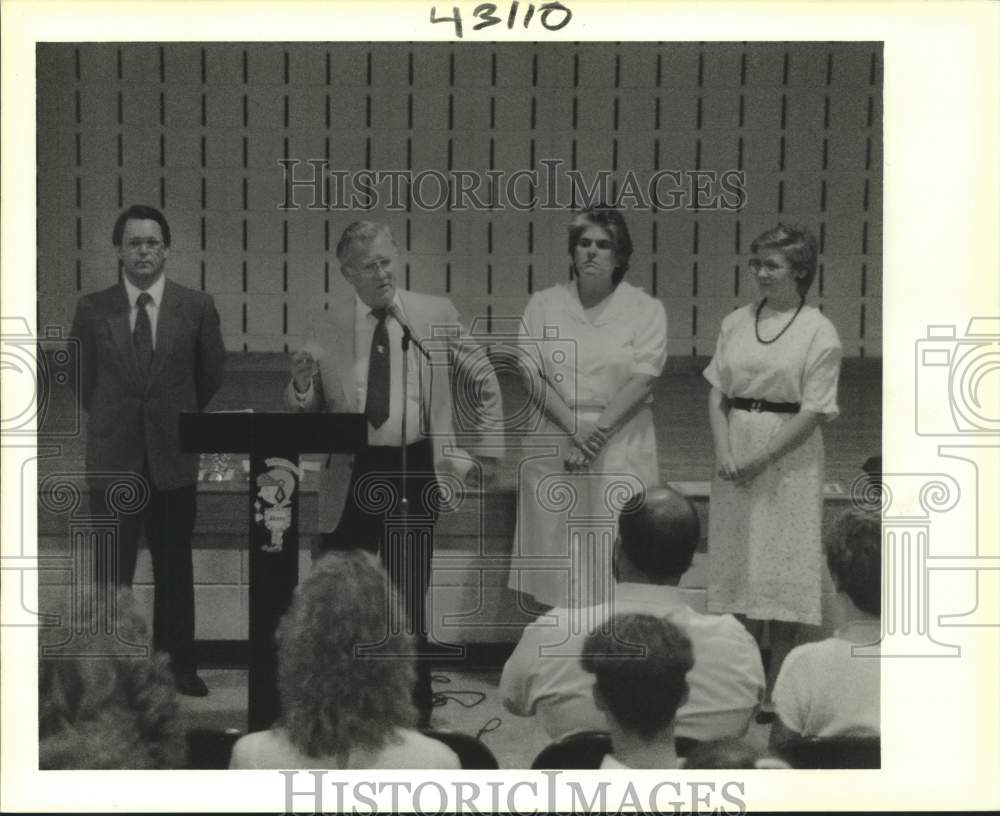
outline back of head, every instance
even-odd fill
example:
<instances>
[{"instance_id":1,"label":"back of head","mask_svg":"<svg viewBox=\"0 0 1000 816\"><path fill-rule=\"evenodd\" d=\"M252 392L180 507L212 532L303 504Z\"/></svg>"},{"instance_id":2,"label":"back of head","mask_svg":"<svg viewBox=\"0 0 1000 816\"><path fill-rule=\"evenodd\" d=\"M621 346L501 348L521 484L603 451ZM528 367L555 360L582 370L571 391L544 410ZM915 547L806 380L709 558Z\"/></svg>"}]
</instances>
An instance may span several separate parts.
<instances>
[{"instance_id":1,"label":"back of head","mask_svg":"<svg viewBox=\"0 0 1000 816\"><path fill-rule=\"evenodd\" d=\"M687 637L674 625L666 620L647 615L631 614L613 616L607 629L591 633L585 640L581 662L583 669L595 675L595 692L610 714L623 729L648 741L673 723L678 709L687 697L686 675L693 665L692 647Z\"/></svg>"},{"instance_id":2,"label":"back of head","mask_svg":"<svg viewBox=\"0 0 1000 816\"><path fill-rule=\"evenodd\" d=\"M881 567L882 541L880 516L876 513L858 509L849 509L839 517L824 540L824 548L828 567L836 589L847 596L859 610L877 617L881 611Z\"/></svg>"},{"instance_id":3,"label":"back of head","mask_svg":"<svg viewBox=\"0 0 1000 816\"><path fill-rule=\"evenodd\" d=\"M690 566L700 538L700 523L693 505L686 497L671 488L659 487L637 492L623 507L619 520L622 554L632 566L653 582L660 583L679 578Z\"/></svg>"},{"instance_id":4,"label":"back of head","mask_svg":"<svg viewBox=\"0 0 1000 816\"><path fill-rule=\"evenodd\" d=\"M396 616L402 613L398 597L378 559L364 550L332 551L315 563L310 574L296 590L292 603L278 629L279 685L283 724L296 747L310 757L334 756L358 748L377 750L391 738L396 727L413 725L417 717L411 699L415 678L413 638L398 633L406 628Z\"/></svg>"},{"instance_id":5,"label":"back of head","mask_svg":"<svg viewBox=\"0 0 1000 816\"><path fill-rule=\"evenodd\" d=\"M130 593L123 592L109 599L88 590L71 606L69 598L60 598L45 610L59 616L60 623L51 630L42 629L39 668L39 767L43 769L169 769L183 766L185 746L173 682L165 655L150 653L145 622L136 610Z\"/></svg>"}]
</instances>

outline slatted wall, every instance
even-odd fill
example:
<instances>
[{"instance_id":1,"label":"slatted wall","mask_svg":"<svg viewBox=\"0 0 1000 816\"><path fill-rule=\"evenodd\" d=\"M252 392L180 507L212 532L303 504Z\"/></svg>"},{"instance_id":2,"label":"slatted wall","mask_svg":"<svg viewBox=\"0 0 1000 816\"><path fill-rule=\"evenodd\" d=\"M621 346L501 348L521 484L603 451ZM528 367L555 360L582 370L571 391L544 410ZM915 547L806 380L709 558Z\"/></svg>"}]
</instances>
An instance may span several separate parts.
<instances>
[{"instance_id":1,"label":"slatted wall","mask_svg":"<svg viewBox=\"0 0 1000 816\"><path fill-rule=\"evenodd\" d=\"M332 252L342 228L359 215L388 221L404 251L403 283L416 290L449 294L466 318L520 314L531 292L568 278L565 211L422 211L414 205L402 212L284 211L281 158L328 159L332 169L522 170L554 158L587 177L607 169L618 182L629 168L643 181L659 169L745 171L747 202L740 211L634 210L627 213L636 247L628 279L663 299L669 316L671 355L710 355L722 316L754 293L745 262L749 241L778 220L802 223L818 233L822 270L811 295L838 327L848 356L881 356L882 60L878 43L549 43L545 44L317 43L59 44L41 44L37 51L39 325L69 325L77 296L115 281L116 260L109 233L121 208L143 202L164 209L174 233L168 275L214 294L230 351L280 351L297 346L311 308L347 294Z\"/></svg>"}]
</instances>

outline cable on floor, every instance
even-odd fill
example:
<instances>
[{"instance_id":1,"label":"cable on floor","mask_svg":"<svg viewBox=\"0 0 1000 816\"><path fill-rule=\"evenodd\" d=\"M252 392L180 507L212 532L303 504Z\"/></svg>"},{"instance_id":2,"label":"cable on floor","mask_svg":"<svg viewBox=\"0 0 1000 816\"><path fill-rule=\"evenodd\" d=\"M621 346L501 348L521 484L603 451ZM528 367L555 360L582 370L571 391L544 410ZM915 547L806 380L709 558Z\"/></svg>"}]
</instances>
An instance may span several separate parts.
<instances>
[{"instance_id":1,"label":"cable on floor","mask_svg":"<svg viewBox=\"0 0 1000 816\"><path fill-rule=\"evenodd\" d=\"M465 708L471 708L483 702L486 698L486 694L483 692L467 690L454 690L447 692L434 692L432 698L432 707L440 707L446 705L449 701L453 701ZM451 683L451 678L446 675L432 675L432 683L437 683L442 685ZM467 702L455 695L468 695L473 697L472 702Z\"/></svg>"},{"instance_id":2,"label":"cable on floor","mask_svg":"<svg viewBox=\"0 0 1000 816\"><path fill-rule=\"evenodd\" d=\"M476 739L481 740L483 735L497 730L502 726L502 720L498 717L493 717L486 722L483 726L476 734Z\"/></svg>"}]
</instances>

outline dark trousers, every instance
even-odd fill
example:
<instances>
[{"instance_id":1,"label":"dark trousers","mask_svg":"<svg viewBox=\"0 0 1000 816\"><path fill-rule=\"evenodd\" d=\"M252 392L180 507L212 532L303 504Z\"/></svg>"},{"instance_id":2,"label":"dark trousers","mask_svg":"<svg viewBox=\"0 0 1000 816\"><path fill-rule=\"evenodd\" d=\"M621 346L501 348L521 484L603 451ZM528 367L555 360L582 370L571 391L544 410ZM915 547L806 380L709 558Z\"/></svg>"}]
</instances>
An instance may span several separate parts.
<instances>
[{"instance_id":1,"label":"dark trousers","mask_svg":"<svg viewBox=\"0 0 1000 816\"><path fill-rule=\"evenodd\" d=\"M399 594L404 624L415 637L417 652L417 683L413 698L423 725L429 720L432 703L431 675L427 652L428 626L425 601L430 580L433 545L433 527L438 515L435 501L436 483L431 442L423 440L407 447L407 475L405 489L409 507L404 514L401 499L404 494L401 474L402 449L394 447L368 447L357 454L343 514L337 528L324 536L320 546L322 550L361 548L380 555L389 578Z\"/></svg>"},{"instance_id":2,"label":"dark trousers","mask_svg":"<svg viewBox=\"0 0 1000 816\"><path fill-rule=\"evenodd\" d=\"M153 649L169 653L174 671L194 670L196 666L194 647L194 624L195 620L192 552L192 539L196 510L196 484L169 490L158 490L146 473L144 477L149 485L150 495L147 505L134 514L118 513L118 537L111 551L97 550L97 580L112 579L116 588L131 588L135 571L140 534L144 531L151 555L154 583ZM91 480L91 511L95 516L109 515L105 484ZM108 557L113 558L113 565L105 562Z\"/></svg>"}]
</instances>

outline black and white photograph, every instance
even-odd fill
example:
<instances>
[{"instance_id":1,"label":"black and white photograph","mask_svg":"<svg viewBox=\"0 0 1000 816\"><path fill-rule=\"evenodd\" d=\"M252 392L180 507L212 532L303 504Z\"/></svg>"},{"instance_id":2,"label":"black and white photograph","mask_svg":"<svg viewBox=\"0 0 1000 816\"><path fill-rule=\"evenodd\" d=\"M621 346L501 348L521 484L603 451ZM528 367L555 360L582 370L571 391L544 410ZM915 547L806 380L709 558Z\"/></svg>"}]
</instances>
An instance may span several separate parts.
<instances>
[{"instance_id":1,"label":"black and white photograph","mask_svg":"<svg viewBox=\"0 0 1000 816\"><path fill-rule=\"evenodd\" d=\"M4 755L19 745L5 810L102 808L109 797L120 809L338 811L722 810L926 806L922 768L940 738L981 740L947 771L984 786L941 801L996 804L1000 791L982 775L996 753L997 524L985 517L998 472L1000 300L996 282L996 94L961 86L971 68L998 63L997 47L972 49L998 13L970 2L951 20L955 38L925 60L953 59L954 76L922 84L898 71L932 35L930 21L889 20L880 28L831 11L828 28L799 9L771 31L758 20L737 34L717 4L699 26L676 4L527 3L438 5L416 2L361 7L168 4L121 25L39 25L21 3L4 4L7 21L21 26L19 94L5 104L4 259L4 721L16 689L38 699L3 736ZM29 790L27 778L75 780L61 790ZM941 128L918 136L906 127L910 115ZM15 646L32 670L14 669L6 652Z\"/></svg>"}]
</instances>

